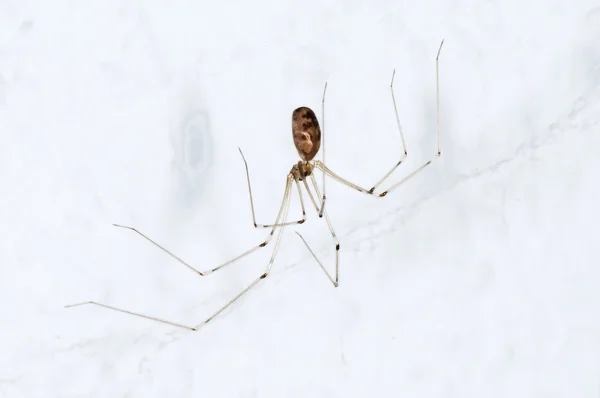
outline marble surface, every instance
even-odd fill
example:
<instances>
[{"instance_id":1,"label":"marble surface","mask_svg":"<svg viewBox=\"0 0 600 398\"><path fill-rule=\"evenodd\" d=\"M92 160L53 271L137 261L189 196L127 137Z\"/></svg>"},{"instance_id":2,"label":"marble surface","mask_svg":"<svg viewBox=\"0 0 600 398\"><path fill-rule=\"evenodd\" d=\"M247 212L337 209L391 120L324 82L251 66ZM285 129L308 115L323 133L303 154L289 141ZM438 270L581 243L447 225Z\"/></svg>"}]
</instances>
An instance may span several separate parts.
<instances>
[{"instance_id":1,"label":"marble surface","mask_svg":"<svg viewBox=\"0 0 600 398\"><path fill-rule=\"evenodd\" d=\"M399 397L597 397L600 393L600 299L598 257L600 110L600 11L595 1L476 2L467 0L406 2L271 2L115 1L90 2L9 0L0 3L0 397ZM134 226L201 270L209 270L264 240L267 231L253 229L240 146L250 166L258 223L272 223L283 194L286 174L298 159L292 143L290 120L292 109L305 104L320 113L322 87L327 80L326 119L327 165L341 175L363 186L370 186L400 159L401 146L388 88L395 67L395 93L408 148L408 161L388 181L399 180L435 153L435 54L441 38L446 39L440 61L442 156L428 170L379 201L327 180L328 211L341 244L340 287L334 288L293 231L301 232L328 269L333 271L333 244L325 223L309 206L307 223L286 229L271 275L207 326L193 332L93 306L63 307L89 299L189 325L200 323L263 272L271 254L270 245L236 264L206 277L198 276L134 233L111 226L116 223ZM294 196L289 217L299 217L299 203Z\"/></svg>"}]
</instances>

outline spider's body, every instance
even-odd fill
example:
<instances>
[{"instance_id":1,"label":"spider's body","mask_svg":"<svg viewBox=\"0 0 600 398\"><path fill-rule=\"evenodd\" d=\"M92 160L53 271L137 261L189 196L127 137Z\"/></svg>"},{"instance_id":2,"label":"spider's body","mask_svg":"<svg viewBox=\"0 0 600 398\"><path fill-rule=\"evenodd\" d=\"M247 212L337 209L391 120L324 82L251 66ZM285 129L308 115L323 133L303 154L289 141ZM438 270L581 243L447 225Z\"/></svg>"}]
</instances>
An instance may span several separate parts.
<instances>
[{"instance_id":1,"label":"spider's body","mask_svg":"<svg viewBox=\"0 0 600 398\"><path fill-rule=\"evenodd\" d=\"M293 111L292 118L292 133L295 146L301 159L305 161L309 161L313 159L319 151L321 143L321 130L315 113L309 107L299 107Z\"/></svg>"},{"instance_id":2,"label":"spider's body","mask_svg":"<svg viewBox=\"0 0 600 398\"><path fill-rule=\"evenodd\" d=\"M292 133L294 144L300 157L302 160L293 166L290 173L296 181L303 181L306 177L311 176L316 164L312 161L320 149L321 143L321 129L317 118L313 110L303 106L294 110L292 114Z\"/></svg>"},{"instance_id":3,"label":"spider's body","mask_svg":"<svg viewBox=\"0 0 600 398\"><path fill-rule=\"evenodd\" d=\"M131 230L137 233L200 276L206 276L268 245L277 230L273 251L266 269L249 285L212 315L200 324L193 326L184 325L92 301L74 304L67 307L91 304L194 331L221 313L269 275L277 253L284 226L303 224L307 218L302 191L303 187L319 216L324 218L332 237L335 250L335 276L332 277L300 234L296 231L334 286L338 287L339 273L339 260L340 244L325 208L325 175L350 188L373 197L381 198L397 188L432 163L433 158L381 193L375 193L376 188L389 177L407 157L407 151L395 101L393 89L394 71L390 85L396 119L402 144L402 158L370 189L366 189L347 180L334 173L325 163L325 140L324 103L327 84L323 93L322 106L322 130L316 115L310 108L303 106L294 110L292 114L292 134L295 147L301 160L294 164L287 176L283 198L275 221L271 224L257 224L255 214L248 165L241 149L239 150L245 165L254 228L269 228L270 232L263 242L215 268L202 272L181 259L147 236L134 228L115 224L115 226ZM292 192L295 185L301 205L302 216L300 220L288 221L288 213ZM436 66L437 150L436 157L440 156L439 109L438 59L443 43L442 39L436 58ZM323 172L322 197L314 173L315 168ZM321 147L323 140L323 160L314 160Z\"/></svg>"}]
</instances>

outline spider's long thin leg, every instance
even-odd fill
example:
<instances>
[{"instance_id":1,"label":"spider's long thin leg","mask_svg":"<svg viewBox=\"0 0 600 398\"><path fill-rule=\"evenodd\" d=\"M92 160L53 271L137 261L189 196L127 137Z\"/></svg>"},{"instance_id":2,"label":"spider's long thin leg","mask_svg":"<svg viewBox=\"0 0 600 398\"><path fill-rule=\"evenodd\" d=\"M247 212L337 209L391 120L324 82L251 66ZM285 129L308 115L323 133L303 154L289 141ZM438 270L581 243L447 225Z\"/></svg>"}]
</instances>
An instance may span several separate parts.
<instances>
[{"instance_id":1,"label":"spider's long thin leg","mask_svg":"<svg viewBox=\"0 0 600 398\"><path fill-rule=\"evenodd\" d=\"M253 220L253 224L255 228L270 228L274 226L280 226L298 224L303 224L306 220L306 214L301 190L297 181L296 182L300 199L301 208L302 212L302 219L296 221L292 221L284 223L274 224L257 224L255 215L255 211L253 201L253 197L250 180L249 173L249 168L246 160L241 148L237 147L240 153L244 162L246 172L248 188L251 207L252 216Z\"/></svg>"},{"instance_id":2,"label":"spider's long thin leg","mask_svg":"<svg viewBox=\"0 0 600 398\"><path fill-rule=\"evenodd\" d=\"M325 109L324 111L325 103L325 96L327 87L327 83L326 81L323 93L322 102L322 146L323 158L322 162L325 163L325 153L326 155L325 146ZM323 173L323 194L320 209L318 214L320 218L323 216L324 208L326 200L326 182L325 173Z\"/></svg>"},{"instance_id":3,"label":"spider's long thin leg","mask_svg":"<svg viewBox=\"0 0 600 398\"><path fill-rule=\"evenodd\" d=\"M317 160L315 162L315 166L323 171L328 175L337 181L341 183L362 193L379 198L386 196L389 192L405 182L421 171L433 161L430 160L421 166L385 191L379 194L375 194L370 190L361 187L341 177L336 174L321 162Z\"/></svg>"},{"instance_id":4,"label":"spider's long thin leg","mask_svg":"<svg viewBox=\"0 0 600 398\"><path fill-rule=\"evenodd\" d=\"M273 251L271 257L267 266L264 272L249 285L245 288L238 294L226 304L203 322L195 327L196 330L203 325L209 322L222 312L229 307L245 294L262 280L266 278L269 274L274 263L276 255L278 251L284 228L286 227L280 227L278 233ZM286 220L288 213L290 201L289 195L285 204L285 208L282 220L284 224Z\"/></svg>"},{"instance_id":5,"label":"spider's long thin leg","mask_svg":"<svg viewBox=\"0 0 600 398\"><path fill-rule=\"evenodd\" d=\"M277 227L283 224L278 223L285 205L291 193L291 185L293 178L290 173L287 178L285 191L281 206L280 207L279 212L274 224L271 226L271 230L267 237L263 242L232 259L208 271L200 271L183 260L161 245L140 231L132 227L116 224L112 224L118 227L131 230L135 232L162 250L182 264L198 274L204 276L216 271L248 255L258 249L267 245L270 241Z\"/></svg>"},{"instance_id":6,"label":"spider's long thin leg","mask_svg":"<svg viewBox=\"0 0 600 398\"><path fill-rule=\"evenodd\" d=\"M402 128L398 114L397 106L395 98L393 86L395 74L395 69L394 69L390 85L390 89L394 108L395 116L402 143L402 149L403 153L402 156L395 166L386 173L369 191L370 193L374 192L377 187L391 175L402 162L406 159L407 155L407 149L403 132Z\"/></svg>"},{"instance_id":7,"label":"spider's long thin leg","mask_svg":"<svg viewBox=\"0 0 600 398\"><path fill-rule=\"evenodd\" d=\"M390 176L395 169L403 162L406 156L406 148L402 131L399 121L399 119L397 119L405 154L401 159L389 172L385 174L383 178L377 182L374 187L368 190L348 181L334 173L323 163L318 160L314 161L315 166L323 171L331 177L341 183L360 192L378 197L380 198L385 196L393 190L397 188L420 172L432 163L433 159L429 160L415 170L399 181L391 186L385 191L379 194L374 194L374 189ZM440 148L439 117L439 91L438 64L439 56L444 42L442 39L436 58L436 98L437 120L437 140L438 150L436 156L441 154ZM395 101L392 90L392 95L395 108L396 109Z\"/></svg>"},{"instance_id":8,"label":"spider's long thin leg","mask_svg":"<svg viewBox=\"0 0 600 398\"><path fill-rule=\"evenodd\" d=\"M88 301L86 302L78 303L65 306L65 308L69 308L79 306L91 304L115 311L121 312L126 314L135 316L174 326L194 331L196 330L196 328L178 323L173 322L159 318L134 312L120 308L115 307L111 306L101 303L93 301Z\"/></svg>"},{"instance_id":9,"label":"spider's long thin leg","mask_svg":"<svg viewBox=\"0 0 600 398\"><path fill-rule=\"evenodd\" d=\"M208 322L230 305L260 280L268 274L273 263L279 244L283 227L278 227L277 225L280 219L286 220L290 202L291 183L293 179L291 173L287 179L286 187L283 200L278 213L277 217L271 230L265 241L249 250L209 271L201 272L179 258L169 251L134 228L117 225L117 226L133 230L145 238L184 265L198 274L204 276L216 271L227 265L232 263L253 252L260 248L264 247L269 243L277 228L280 228L272 256L266 272L241 293L232 300L224 307L204 322ZM90 304L116 311L175 326L194 331L197 330L198 326L194 327L173 322L159 318L135 312L94 301L88 301L64 306L68 308Z\"/></svg>"},{"instance_id":10,"label":"spider's long thin leg","mask_svg":"<svg viewBox=\"0 0 600 398\"><path fill-rule=\"evenodd\" d=\"M360 192L364 193L368 195L372 195L372 192L369 190L361 187L341 177L336 174L323 163L319 160L315 160L314 163L315 167L316 167L332 178L341 183Z\"/></svg>"},{"instance_id":11,"label":"spider's long thin leg","mask_svg":"<svg viewBox=\"0 0 600 398\"><path fill-rule=\"evenodd\" d=\"M337 287L339 283L339 253L340 245L339 240L336 235L331 222L328 216L326 211L324 211L324 216L330 232L334 240L335 246L335 253L336 257L335 264L335 278L332 277L321 262L302 235L296 231L296 233L302 240L310 252L333 285ZM314 175L311 175L310 178L316 193L317 197L321 195ZM312 194L309 189L308 184L305 184L309 195L312 199Z\"/></svg>"},{"instance_id":12,"label":"spider's long thin leg","mask_svg":"<svg viewBox=\"0 0 600 398\"><path fill-rule=\"evenodd\" d=\"M444 42L443 38L436 56L436 113L437 117L436 121L437 131L437 141L438 147L437 156L441 156L440 137L440 128L439 105L439 56Z\"/></svg>"},{"instance_id":13,"label":"spider's long thin leg","mask_svg":"<svg viewBox=\"0 0 600 398\"><path fill-rule=\"evenodd\" d=\"M378 197L383 197L395 189L420 172L432 163L433 159L441 155L440 140L440 134L439 111L439 56L445 40L442 40L439 47L436 57L436 119L437 141L437 151L435 157L431 159L399 181L392 185L386 190L379 194L378 193Z\"/></svg>"}]
</instances>

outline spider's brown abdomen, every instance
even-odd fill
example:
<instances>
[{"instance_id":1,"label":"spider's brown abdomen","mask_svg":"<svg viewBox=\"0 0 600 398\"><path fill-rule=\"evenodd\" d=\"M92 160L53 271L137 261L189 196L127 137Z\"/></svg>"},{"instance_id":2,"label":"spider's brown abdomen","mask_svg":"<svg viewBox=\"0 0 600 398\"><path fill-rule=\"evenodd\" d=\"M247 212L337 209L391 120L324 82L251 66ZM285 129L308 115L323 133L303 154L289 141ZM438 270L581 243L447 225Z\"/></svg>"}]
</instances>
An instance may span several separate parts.
<instances>
[{"instance_id":1,"label":"spider's brown abdomen","mask_svg":"<svg viewBox=\"0 0 600 398\"><path fill-rule=\"evenodd\" d=\"M319 123L314 112L309 107L300 107L295 109L292 116L292 129L294 144L301 159L305 161L309 161L313 159L320 149L321 133Z\"/></svg>"}]
</instances>

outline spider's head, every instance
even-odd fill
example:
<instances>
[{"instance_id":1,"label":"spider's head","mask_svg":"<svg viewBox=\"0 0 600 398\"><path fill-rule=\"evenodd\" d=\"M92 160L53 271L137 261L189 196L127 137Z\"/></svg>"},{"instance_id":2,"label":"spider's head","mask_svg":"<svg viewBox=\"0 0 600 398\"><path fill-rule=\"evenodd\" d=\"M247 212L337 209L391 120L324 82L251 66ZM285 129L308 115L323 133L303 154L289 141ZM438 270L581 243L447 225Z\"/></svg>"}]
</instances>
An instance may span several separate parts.
<instances>
[{"instance_id":1,"label":"spider's head","mask_svg":"<svg viewBox=\"0 0 600 398\"><path fill-rule=\"evenodd\" d=\"M292 120L292 129L294 144L301 159L305 161L309 161L313 159L320 149L321 137L321 132L319 123L314 112L309 107L299 107L293 111Z\"/></svg>"}]
</instances>

